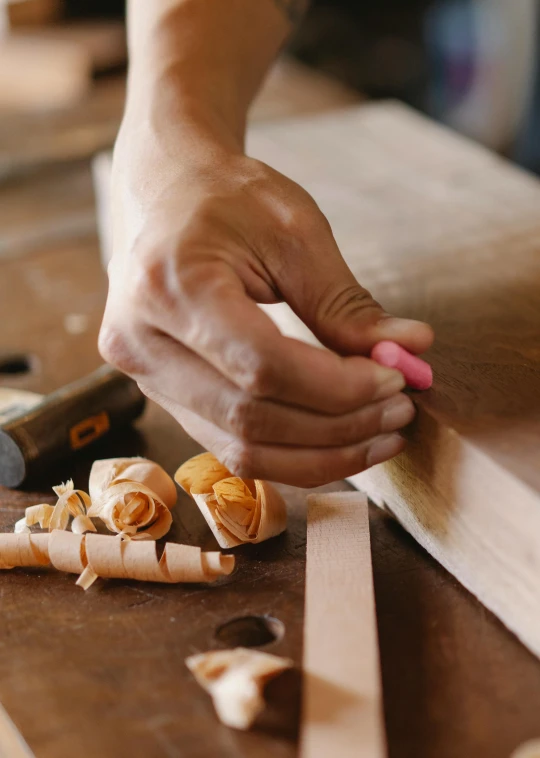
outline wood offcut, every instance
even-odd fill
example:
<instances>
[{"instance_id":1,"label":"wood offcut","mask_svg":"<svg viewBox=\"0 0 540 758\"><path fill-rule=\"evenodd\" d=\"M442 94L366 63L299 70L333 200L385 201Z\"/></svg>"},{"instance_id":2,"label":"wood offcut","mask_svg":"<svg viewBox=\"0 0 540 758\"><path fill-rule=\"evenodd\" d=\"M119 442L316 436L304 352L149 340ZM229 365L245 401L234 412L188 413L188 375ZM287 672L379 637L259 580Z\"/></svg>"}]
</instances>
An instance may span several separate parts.
<instances>
[{"instance_id":1,"label":"wood offcut","mask_svg":"<svg viewBox=\"0 0 540 758\"><path fill-rule=\"evenodd\" d=\"M307 526L306 599L304 626L304 690L300 758L386 758L386 753L372 569L367 498L360 493L340 493L309 495Z\"/></svg>"}]
</instances>

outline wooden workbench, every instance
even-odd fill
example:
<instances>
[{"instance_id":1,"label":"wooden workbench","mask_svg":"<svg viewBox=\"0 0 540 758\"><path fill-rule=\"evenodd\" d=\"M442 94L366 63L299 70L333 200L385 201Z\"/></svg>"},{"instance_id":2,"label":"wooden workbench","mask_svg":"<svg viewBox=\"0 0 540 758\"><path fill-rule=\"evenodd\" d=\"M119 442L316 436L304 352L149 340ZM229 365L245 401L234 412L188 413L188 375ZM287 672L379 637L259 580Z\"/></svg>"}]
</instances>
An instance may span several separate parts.
<instances>
[{"instance_id":1,"label":"wooden workbench","mask_svg":"<svg viewBox=\"0 0 540 758\"><path fill-rule=\"evenodd\" d=\"M239 571L214 587L161 586L123 581L100 582L86 594L74 585L74 577L49 570L0 572L0 700L38 758L202 757L289 758L296 755L300 677L289 673L269 687L271 707L259 729L244 735L219 725L209 699L195 683L182 662L190 653L221 646L215 631L231 618L248 615L277 617L285 626L284 636L262 649L292 657L300 667L302 648L305 545L304 492L284 487L291 523L286 534L263 545L238 549ZM384 512L373 509L370 517L386 723L390 758L505 758L520 742L540 735L540 665L501 624L444 571ZM97 240L90 225L70 236L67 221L57 238L28 234L30 242L1 248L8 232L15 239L12 214L0 217L0 353L0 369L14 357L28 356L29 373L0 375L0 383L45 393L94 369L100 362L95 343L107 285L99 263ZM125 433L98 451L100 456L142 454L158 460L169 472L199 449L166 414L151 403L135 431ZM50 487L74 474L76 486L85 487L90 460L82 460L76 465L65 463L23 492L0 490L0 528L10 530L27 505L50 500ZM171 538L211 548L216 546L193 503L181 495ZM17 209L29 225L37 203L30 189L23 191L20 179L3 187L4 199L18 192ZM67 180L62 171L50 184L51 193ZM89 204L82 201L76 217L88 219Z\"/></svg>"}]
</instances>

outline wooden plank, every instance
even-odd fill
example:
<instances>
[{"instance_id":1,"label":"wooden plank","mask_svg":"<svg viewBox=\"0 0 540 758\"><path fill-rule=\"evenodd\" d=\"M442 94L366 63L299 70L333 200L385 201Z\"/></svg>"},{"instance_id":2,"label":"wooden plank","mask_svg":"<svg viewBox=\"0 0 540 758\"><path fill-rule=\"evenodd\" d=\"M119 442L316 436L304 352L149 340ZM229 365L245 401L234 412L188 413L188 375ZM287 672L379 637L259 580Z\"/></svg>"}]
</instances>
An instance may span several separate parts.
<instances>
[{"instance_id":1,"label":"wooden plank","mask_svg":"<svg viewBox=\"0 0 540 758\"><path fill-rule=\"evenodd\" d=\"M435 386L430 392L417 396L418 420L408 436L411 442L406 451L392 462L369 471L353 480L374 498L387 504L406 528L536 653L540 656L540 441L540 353L538 346L540 267L540 183L520 170L396 103L355 108L346 113L266 126L253 132L250 150L309 189L329 219L342 252L356 276L394 314L427 320L434 325L438 340L428 357L435 369ZM300 334L303 327L281 306L281 318Z\"/></svg>"},{"instance_id":2,"label":"wooden plank","mask_svg":"<svg viewBox=\"0 0 540 758\"><path fill-rule=\"evenodd\" d=\"M75 107L59 109L48 113L2 115L0 122L0 180L37 166L59 162L66 162L88 158L96 152L111 147L115 139L123 112L125 96L125 77L119 76L96 82L88 94Z\"/></svg>"},{"instance_id":3,"label":"wooden plank","mask_svg":"<svg viewBox=\"0 0 540 758\"><path fill-rule=\"evenodd\" d=\"M88 21L63 23L44 26L36 30L13 30L10 37L15 40L28 38L63 43L67 42L81 49L90 61L91 66L94 71L105 71L125 64L127 53L125 26L122 21L108 20L110 21Z\"/></svg>"},{"instance_id":4,"label":"wooden plank","mask_svg":"<svg viewBox=\"0 0 540 758\"><path fill-rule=\"evenodd\" d=\"M68 40L42 38L37 35L10 35L0 43L0 111L4 113L12 111L32 112L67 107L79 102L90 87L91 63L89 55L80 45Z\"/></svg>"},{"instance_id":5,"label":"wooden plank","mask_svg":"<svg viewBox=\"0 0 540 758\"><path fill-rule=\"evenodd\" d=\"M308 502L306 574L306 600L304 626L304 694L300 754L301 758L326 758L333 755L343 758L384 758L386 754L382 709L382 702L371 556L367 498L359 493L333 493L309 496Z\"/></svg>"},{"instance_id":6,"label":"wooden plank","mask_svg":"<svg viewBox=\"0 0 540 758\"><path fill-rule=\"evenodd\" d=\"M361 98L359 93L347 87L337 80L330 77L289 58L283 57L274 65L252 106L249 116L251 123L265 122L290 117L313 115L346 107L359 102Z\"/></svg>"}]
</instances>

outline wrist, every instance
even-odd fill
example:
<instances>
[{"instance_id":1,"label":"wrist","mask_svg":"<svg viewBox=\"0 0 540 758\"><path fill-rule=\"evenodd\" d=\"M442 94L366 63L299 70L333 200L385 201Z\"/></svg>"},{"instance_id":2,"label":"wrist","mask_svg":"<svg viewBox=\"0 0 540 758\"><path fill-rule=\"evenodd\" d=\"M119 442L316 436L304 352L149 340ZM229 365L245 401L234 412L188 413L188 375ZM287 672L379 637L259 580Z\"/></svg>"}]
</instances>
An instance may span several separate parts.
<instances>
[{"instance_id":1,"label":"wrist","mask_svg":"<svg viewBox=\"0 0 540 758\"><path fill-rule=\"evenodd\" d=\"M147 68L140 72L133 65L130 76L124 123L136 129L141 128L148 138L151 134L159 142L166 143L169 138L177 141L185 139L192 150L199 144L213 144L229 151L243 153L247 111L247 106L226 79L214 81L200 70L196 76L181 62L177 62L163 70Z\"/></svg>"},{"instance_id":2,"label":"wrist","mask_svg":"<svg viewBox=\"0 0 540 758\"><path fill-rule=\"evenodd\" d=\"M184 119L188 122L201 123L212 129L227 142L233 142L242 149L248 108L273 60L289 31L288 22L273 0L236 0L232 3L225 3L221 0L154 0L132 0L129 4L129 32L130 66L127 109L129 114L153 120L160 130L167 119Z\"/></svg>"}]
</instances>

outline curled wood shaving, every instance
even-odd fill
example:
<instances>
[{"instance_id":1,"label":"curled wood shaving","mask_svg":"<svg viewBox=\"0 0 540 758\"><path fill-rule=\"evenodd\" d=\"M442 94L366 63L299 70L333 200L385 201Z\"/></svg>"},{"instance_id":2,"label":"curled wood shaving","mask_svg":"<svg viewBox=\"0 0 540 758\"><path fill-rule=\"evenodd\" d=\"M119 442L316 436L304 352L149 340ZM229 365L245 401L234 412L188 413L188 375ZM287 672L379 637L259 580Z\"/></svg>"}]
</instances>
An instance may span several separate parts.
<instances>
[{"instance_id":1,"label":"curled wood shaving","mask_svg":"<svg viewBox=\"0 0 540 758\"><path fill-rule=\"evenodd\" d=\"M243 730L249 729L257 717L265 708L263 693L264 687L268 681L293 665L291 660L254 650L240 647L232 650L213 651L191 656L184 661L199 684L211 695L216 712L221 722L233 728Z\"/></svg>"},{"instance_id":2,"label":"curled wood shaving","mask_svg":"<svg viewBox=\"0 0 540 758\"><path fill-rule=\"evenodd\" d=\"M176 504L177 492L173 479L158 464L143 458L118 458L96 461L93 465L90 475L89 488L92 504L88 512L88 516L100 518L110 531L118 533L125 539L144 539L155 540L165 535L170 529L172 522L171 508Z\"/></svg>"},{"instance_id":3,"label":"curled wood shaving","mask_svg":"<svg viewBox=\"0 0 540 758\"><path fill-rule=\"evenodd\" d=\"M71 531L76 534L83 534L89 531L96 532L97 530L94 524L90 518L86 515L79 515L73 519L71 526Z\"/></svg>"},{"instance_id":4,"label":"curled wood shaving","mask_svg":"<svg viewBox=\"0 0 540 758\"><path fill-rule=\"evenodd\" d=\"M212 453L207 452L191 458L184 463L176 472L175 479L188 494L194 493L201 494L212 494L213 490L213 485L222 480L233 476L215 457Z\"/></svg>"},{"instance_id":5,"label":"curled wood shaving","mask_svg":"<svg viewBox=\"0 0 540 758\"><path fill-rule=\"evenodd\" d=\"M16 567L33 567L51 564L57 569L71 573L80 574L77 584L86 589L99 577L108 578L118 578L171 583L185 582L190 583L209 582L232 573L235 563L234 557L217 553L203 553L200 548L173 543L166 543L162 556L158 560L155 542L147 541L142 542L126 541L114 536L94 534L79 534L55 529L52 533L25 534L0 533L0 569L10 569Z\"/></svg>"},{"instance_id":6,"label":"curled wood shaving","mask_svg":"<svg viewBox=\"0 0 540 758\"><path fill-rule=\"evenodd\" d=\"M230 548L247 542L258 543L282 533L286 528L287 515L285 502L275 488L267 482L260 480L245 480L233 476L211 453L205 453L189 460L176 471L175 478L182 488L194 499L221 547Z\"/></svg>"},{"instance_id":7,"label":"curled wood shaving","mask_svg":"<svg viewBox=\"0 0 540 758\"><path fill-rule=\"evenodd\" d=\"M56 505L40 504L26 508L24 517L15 523L15 533L25 533L30 532L30 527L38 524L42 528L51 531L55 529L64 530L68 528L70 517L74 518L74 524L87 523L87 529L95 531L95 528L87 516L87 510L90 505L90 496L82 490L75 490L72 479L65 483L52 488L58 498Z\"/></svg>"},{"instance_id":8,"label":"curled wood shaving","mask_svg":"<svg viewBox=\"0 0 540 758\"><path fill-rule=\"evenodd\" d=\"M75 517L86 514L91 503L89 495L83 491L74 489L73 480L69 480L65 483L52 488L58 498L57 502L52 512L48 525L50 531L57 529L65 530L68 526L70 516Z\"/></svg>"},{"instance_id":9,"label":"curled wood shaving","mask_svg":"<svg viewBox=\"0 0 540 758\"><path fill-rule=\"evenodd\" d=\"M30 528L26 525L26 521L24 517L23 518L19 520L15 523L14 532L18 534L23 533L30 533Z\"/></svg>"},{"instance_id":10,"label":"curled wood shaving","mask_svg":"<svg viewBox=\"0 0 540 758\"><path fill-rule=\"evenodd\" d=\"M43 529L48 529L50 524L55 507L48 504L40 504L27 507L25 511L25 517L16 522L15 527L15 533L21 533L30 532L30 527L38 524Z\"/></svg>"}]
</instances>

